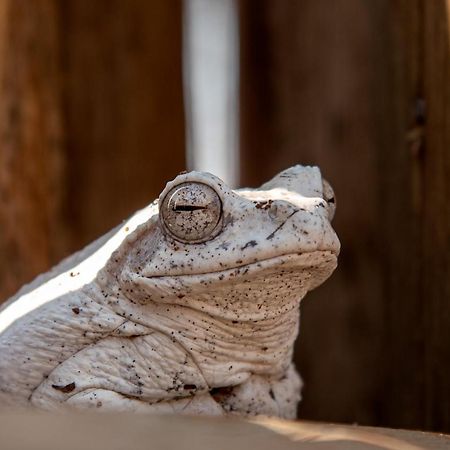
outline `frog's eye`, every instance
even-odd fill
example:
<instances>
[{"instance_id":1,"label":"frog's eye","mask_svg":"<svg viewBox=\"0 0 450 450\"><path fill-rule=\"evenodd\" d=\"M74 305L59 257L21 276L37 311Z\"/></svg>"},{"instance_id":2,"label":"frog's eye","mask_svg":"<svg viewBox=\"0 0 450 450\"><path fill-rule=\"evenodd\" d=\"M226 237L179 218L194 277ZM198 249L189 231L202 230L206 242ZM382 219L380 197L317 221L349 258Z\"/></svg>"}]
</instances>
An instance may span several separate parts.
<instances>
[{"instance_id":1,"label":"frog's eye","mask_svg":"<svg viewBox=\"0 0 450 450\"><path fill-rule=\"evenodd\" d=\"M161 203L160 216L165 229L175 238L182 241L190 243L197 243L205 241L214 237L221 221L222 209L222 204L220 198L213 188L205 184L196 182L187 182L174 187L165 196Z\"/></svg>"},{"instance_id":2,"label":"frog's eye","mask_svg":"<svg viewBox=\"0 0 450 450\"><path fill-rule=\"evenodd\" d=\"M331 186L327 181L323 179L322 183L323 191L323 198L327 203L328 215L330 222L333 218L335 213L336 207L336 202L334 192Z\"/></svg>"}]
</instances>

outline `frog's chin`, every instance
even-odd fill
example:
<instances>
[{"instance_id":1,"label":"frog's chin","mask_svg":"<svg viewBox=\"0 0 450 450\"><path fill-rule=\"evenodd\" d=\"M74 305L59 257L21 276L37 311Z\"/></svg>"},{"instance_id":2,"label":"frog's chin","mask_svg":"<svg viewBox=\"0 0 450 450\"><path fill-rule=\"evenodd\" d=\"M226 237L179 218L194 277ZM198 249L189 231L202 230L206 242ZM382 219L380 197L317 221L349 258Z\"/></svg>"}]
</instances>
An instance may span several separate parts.
<instances>
[{"instance_id":1,"label":"frog's chin","mask_svg":"<svg viewBox=\"0 0 450 450\"><path fill-rule=\"evenodd\" d=\"M337 266L337 256L335 252L328 250L318 250L316 251L301 253L293 253L275 256L255 262L244 264L236 267L223 270L212 271L205 273L197 273L163 276L141 277L141 282L156 289L161 288L165 290L169 289L173 291L180 290L180 294L188 287L196 285L201 285L206 287L217 284L241 282L246 279L251 279L256 276L273 277L283 277L284 274L290 273L301 272L306 275L311 279L311 285L307 288L312 289L328 278Z\"/></svg>"}]
</instances>

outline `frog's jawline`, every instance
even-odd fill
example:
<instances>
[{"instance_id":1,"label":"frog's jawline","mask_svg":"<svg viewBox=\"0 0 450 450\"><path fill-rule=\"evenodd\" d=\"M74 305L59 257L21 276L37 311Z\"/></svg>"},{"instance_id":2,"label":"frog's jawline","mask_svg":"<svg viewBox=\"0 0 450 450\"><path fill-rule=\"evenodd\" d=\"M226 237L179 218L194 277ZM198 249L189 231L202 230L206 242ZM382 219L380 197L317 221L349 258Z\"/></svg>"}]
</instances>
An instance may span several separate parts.
<instances>
[{"instance_id":1,"label":"frog's jawline","mask_svg":"<svg viewBox=\"0 0 450 450\"><path fill-rule=\"evenodd\" d=\"M141 277L146 280L159 281L163 282L173 280L183 280L184 282L200 277L205 277L217 279L219 277L224 276L223 281L226 281L229 276L235 277L257 273L264 270L270 269L271 267L278 268L280 272L286 267L293 267L305 269L315 267L321 264L328 264L334 268L337 264L337 253L331 250L314 250L316 251L301 253L293 253L282 255L278 255L273 257L231 268L200 273L164 275L160 276L157 275Z\"/></svg>"}]
</instances>

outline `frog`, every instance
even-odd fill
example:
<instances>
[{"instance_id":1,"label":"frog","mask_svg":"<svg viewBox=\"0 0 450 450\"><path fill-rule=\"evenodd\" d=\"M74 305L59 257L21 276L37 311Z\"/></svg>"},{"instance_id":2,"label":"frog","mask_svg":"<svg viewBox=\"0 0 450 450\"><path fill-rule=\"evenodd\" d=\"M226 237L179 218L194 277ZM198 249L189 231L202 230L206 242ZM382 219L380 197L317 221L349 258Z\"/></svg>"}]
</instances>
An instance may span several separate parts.
<instances>
[{"instance_id":1,"label":"frog","mask_svg":"<svg viewBox=\"0 0 450 450\"><path fill-rule=\"evenodd\" d=\"M281 172L258 188L233 189L216 176L206 172L194 171L181 173L163 189L158 199L79 252L67 258L47 273L39 276L5 303L0 312L0 405L9 407L42 409L49 411L76 410L229 416L272 416L290 419L295 418L303 383L293 363L293 349L299 331L300 303L306 293L323 283L336 268L340 247L339 239L331 225L335 210L333 187L322 177L319 167L296 165Z\"/></svg>"}]
</instances>

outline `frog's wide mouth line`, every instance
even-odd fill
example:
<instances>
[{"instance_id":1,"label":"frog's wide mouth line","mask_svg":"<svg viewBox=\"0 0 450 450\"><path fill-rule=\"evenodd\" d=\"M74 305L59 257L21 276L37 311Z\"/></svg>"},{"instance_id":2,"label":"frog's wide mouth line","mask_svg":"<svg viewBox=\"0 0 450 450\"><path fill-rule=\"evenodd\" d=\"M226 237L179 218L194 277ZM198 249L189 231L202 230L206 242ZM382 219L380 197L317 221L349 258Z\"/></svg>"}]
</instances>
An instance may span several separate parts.
<instances>
[{"instance_id":1,"label":"frog's wide mouth line","mask_svg":"<svg viewBox=\"0 0 450 450\"><path fill-rule=\"evenodd\" d=\"M288 269L306 269L316 267L319 265L330 265L334 268L337 263L337 254L330 250L316 250L311 252L295 253L274 256L269 258L254 262L239 265L231 268L186 274L161 275L155 275L143 276L142 278L149 281L158 282L165 282L170 284L175 281L188 281L198 277L206 278L211 278L216 281L228 281L232 278L248 275L252 275L264 271L269 271L276 267L280 273Z\"/></svg>"}]
</instances>

